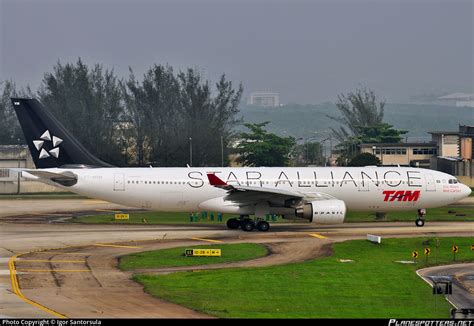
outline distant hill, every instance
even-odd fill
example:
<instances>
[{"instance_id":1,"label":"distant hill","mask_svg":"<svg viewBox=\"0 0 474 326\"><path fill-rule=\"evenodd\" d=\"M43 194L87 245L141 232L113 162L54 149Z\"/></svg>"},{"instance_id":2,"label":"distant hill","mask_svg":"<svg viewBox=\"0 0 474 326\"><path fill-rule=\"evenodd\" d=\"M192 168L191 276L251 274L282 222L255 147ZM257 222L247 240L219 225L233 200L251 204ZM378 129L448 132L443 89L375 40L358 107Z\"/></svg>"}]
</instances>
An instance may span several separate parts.
<instances>
[{"instance_id":1,"label":"distant hill","mask_svg":"<svg viewBox=\"0 0 474 326\"><path fill-rule=\"evenodd\" d=\"M276 108L265 108L242 105L240 113L245 123L252 123L270 121L269 130L280 135L290 135L297 138L301 137L305 138L315 135L314 132L322 132L337 127L338 123L327 117L328 115L337 116L339 112L334 104L330 103L315 105L306 105L290 104ZM474 108L433 105L409 104L387 104L385 108L385 121L393 125L398 129L407 130L409 141L429 141L430 135L426 132L436 130L458 130L458 124L474 125ZM239 126L239 130L244 128Z\"/></svg>"}]
</instances>

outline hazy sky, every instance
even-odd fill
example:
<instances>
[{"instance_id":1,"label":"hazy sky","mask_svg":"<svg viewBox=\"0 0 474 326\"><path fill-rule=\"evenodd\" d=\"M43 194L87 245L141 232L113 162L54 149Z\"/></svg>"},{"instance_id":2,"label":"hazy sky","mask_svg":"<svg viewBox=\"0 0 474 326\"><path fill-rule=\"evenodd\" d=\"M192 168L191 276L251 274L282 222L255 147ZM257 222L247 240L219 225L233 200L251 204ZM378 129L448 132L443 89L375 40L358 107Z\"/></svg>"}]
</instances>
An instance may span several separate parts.
<instances>
[{"instance_id":1,"label":"hazy sky","mask_svg":"<svg viewBox=\"0 0 474 326\"><path fill-rule=\"evenodd\" d=\"M56 61L76 61L79 56L87 63L100 63L115 70L120 76L126 76L130 65L140 77L152 63L168 63L179 68L198 67L208 79L215 81L221 73L226 73L231 80L243 83L246 93L261 90L279 91L282 102L315 103L335 99L338 93L345 92L362 84L374 89L389 101L403 101L414 95L453 92L474 92L474 49L473 32L474 0L405 0L299 1L291 0L269 1L217 0L127 1L97 0L93 1L41 0L0 0L0 79L12 79L19 85L30 84L34 89L40 84L44 73L51 70Z\"/></svg>"}]
</instances>

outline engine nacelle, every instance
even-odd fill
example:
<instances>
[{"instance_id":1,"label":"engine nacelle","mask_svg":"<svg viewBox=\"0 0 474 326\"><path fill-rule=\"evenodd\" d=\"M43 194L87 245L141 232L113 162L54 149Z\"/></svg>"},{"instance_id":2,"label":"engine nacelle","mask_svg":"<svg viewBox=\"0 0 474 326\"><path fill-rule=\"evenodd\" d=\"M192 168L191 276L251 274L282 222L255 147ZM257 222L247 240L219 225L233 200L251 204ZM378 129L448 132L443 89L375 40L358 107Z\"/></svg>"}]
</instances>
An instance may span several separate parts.
<instances>
[{"instance_id":1,"label":"engine nacelle","mask_svg":"<svg viewBox=\"0 0 474 326\"><path fill-rule=\"evenodd\" d=\"M311 223L320 224L339 224L343 223L345 218L346 212L346 206L344 202L340 200L334 199L326 200L314 201L307 203L302 206L297 208L295 212L296 216L302 218L308 219Z\"/></svg>"}]
</instances>

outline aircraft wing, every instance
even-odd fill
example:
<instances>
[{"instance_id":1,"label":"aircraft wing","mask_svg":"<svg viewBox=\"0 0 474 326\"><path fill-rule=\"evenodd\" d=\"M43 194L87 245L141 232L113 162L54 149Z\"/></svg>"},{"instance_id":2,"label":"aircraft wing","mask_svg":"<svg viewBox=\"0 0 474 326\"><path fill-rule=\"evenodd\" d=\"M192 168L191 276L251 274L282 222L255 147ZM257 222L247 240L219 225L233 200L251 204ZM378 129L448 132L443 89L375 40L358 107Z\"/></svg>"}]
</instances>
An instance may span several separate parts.
<instances>
[{"instance_id":1,"label":"aircraft wing","mask_svg":"<svg viewBox=\"0 0 474 326\"><path fill-rule=\"evenodd\" d=\"M211 185L223 189L227 190L227 194L224 199L227 201L231 201L239 204L240 205L250 205L261 201L265 201L277 204L283 204L305 200L316 200L335 199L332 196L321 193L313 193L310 195L297 191L290 191L286 190L261 187L239 186L229 185L214 174L206 174Z\"/></svg>"}]
</instances>

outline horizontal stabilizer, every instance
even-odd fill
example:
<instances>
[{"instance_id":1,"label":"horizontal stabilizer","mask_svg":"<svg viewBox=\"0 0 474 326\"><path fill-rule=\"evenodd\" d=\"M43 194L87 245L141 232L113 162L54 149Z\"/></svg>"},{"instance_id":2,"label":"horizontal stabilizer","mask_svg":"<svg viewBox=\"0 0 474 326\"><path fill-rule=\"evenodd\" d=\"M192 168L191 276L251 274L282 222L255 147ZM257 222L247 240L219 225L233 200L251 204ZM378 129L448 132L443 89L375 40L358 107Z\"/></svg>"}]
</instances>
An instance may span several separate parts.
<instances>
[{"instance_id":1,"label":"horizontal stabilizer","mask_svg":"<svg viewBox=\"0 0 474 326\"><path fill-rule=\"evenodd\" d=\"M78 178L77 175L70 171L66 171L58 173L43 170L29 169L9 169L20 174L21 172L24 177L28 178L28 174L36 177L42 179L49 180L56 183L60 184L64 186L71 186L77 183Z\"/></svg>"}]
</instances>

